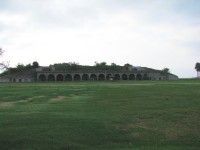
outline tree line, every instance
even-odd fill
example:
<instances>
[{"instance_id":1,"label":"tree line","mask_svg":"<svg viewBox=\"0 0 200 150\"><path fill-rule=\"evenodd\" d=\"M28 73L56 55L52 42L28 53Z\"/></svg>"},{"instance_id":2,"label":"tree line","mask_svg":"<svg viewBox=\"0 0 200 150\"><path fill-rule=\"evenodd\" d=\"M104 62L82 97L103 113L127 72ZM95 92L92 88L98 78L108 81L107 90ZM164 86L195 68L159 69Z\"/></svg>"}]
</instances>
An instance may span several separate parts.
<instances>
[{"instance_id":1,"label":"tree line","mask_svg":"<svg viewBox=\"0 0 200 150\"><path fill-rule=\"evenodd\" d=\"M130 70L131 64L127 63L121 66L122 65L118 65L115 63L111 63L110 65L103 61L104 62L99 62L95 61L93 66L81 65L78 63L74 62L70 62L66 63L67 62L61 63L56 63L48 66L51 68L55 68L55 70L60 71L66 71L64 70L73 71L80 70L87 71L94 70L94 71L98 70L102 70L109 71L109 70L114 71L126 71ZM15 66L17 67L9 67L9 63L1 62L0 63L0 69L5 71L1 74L1 76L3 75L12 74L32 69L39 67L39 63L37 61L33 61L35 62L26 65L19 63ZM170 70L167 68L163 68L161 71L161 72L166 73L170 73ZM200 63L197 63L195 69L200 70ZM0 56L2 56L4 51L0 47ZM154 69L148 68L144 68L147 70L151 70L152 71L156 69ZM138 69L134 70L137 71L137 70ZM158 71L157 69L156 71Z\"/></svg>"},{"instance_id":2,"label":"tree line","mask_svg":"<svg viewBox=\"0 0 200 150\"><path fill-rule=\"evenodd\" d=\"M6 70L0 75L2 76L10 74L12 74L24 71L30 70L36 68L40 67L39 66L39 63L36 61L35 61L31 64L26 64L28 65L20 64L20 63L15 67L7 67Z\"/></svg>"},{"instance_id":3,"label":"tree line","mask_svg":"<svg viewBox=\"0 0 200 150\"><path fill-rule=\"evenodd\" d=\"M128 70L130 66L133 66L129 64L128 63L123 65L123 66L118 65L114 63L112 63L109 65L105 62L95 62L95 64L93 66L81 65L79 63L73 62L70 62L66 63L57 63L49 66L51 67L55 67L55 70L63 71L64 70L76 71L77 70L112 70L117 71L121 70L123 71Z\"/></svg>"}]
</instances>

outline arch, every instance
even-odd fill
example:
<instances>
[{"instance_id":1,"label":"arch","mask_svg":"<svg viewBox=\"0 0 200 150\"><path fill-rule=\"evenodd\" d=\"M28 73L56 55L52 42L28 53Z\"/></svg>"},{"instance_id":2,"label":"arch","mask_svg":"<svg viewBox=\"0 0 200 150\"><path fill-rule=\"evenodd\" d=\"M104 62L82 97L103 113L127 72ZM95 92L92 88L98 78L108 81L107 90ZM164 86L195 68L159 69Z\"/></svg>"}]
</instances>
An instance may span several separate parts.
<instances>
[{"instance_id":1,"label":"arch","mask_svg":"<svg viewBox=\"0 0 200 150\"><path fill-rule=\"evenodd\" d=\"M127 74L123 74L122 76L122 80L128 80L128 75Z\"/></svg>"},{"instance_id":2,"label":"arch","mask_svg":"<svg viewBox=\"0 0 200 150\"><path fill-rule=\"evenodd\" d=\"M46 81L46 76L44 74L40 74L39 77L39 81Z\"/></svg>"},{"instance_id":3,"label":"arch","mask_svg":"<svg viewBox=\"0 0 200 150\"><path fill-rule=\"evenodd\" d=\"M106 76L106 80L111 80L112 76L111 74L107 74Z\"/></svg>"},{"instance_id":4,"label":"arch","mask_svg":"<svg viewBox=\"0 0 200 150\"><path fill-rule=\"evenodd\" d=\"M137 74L136 79L137 80L142 80L142 75L141 74Z\"/></svg>"},{"instance_id":5,"label":"arch","mask_svg":"<svg viewBox=\"0 0 200 150\"><path fill-rule=\"evenodd\" d=\"M58 74L56 78L56 81L63 81L64 79L63 75L62 74Z\"/></svg>"},{"instance_id":6,"label":"arch","mask_svg":"<svg viewBox=\"0 0 200 150\"><path fill-rule=\"evenodd\" d=\"M101 81L105 80L105 75L104 74L100 74L98 77L99 81Z\"/></svg>"},{"instance_id":7,"label":"arch","mask_svg":"<svg viewBox=\"0 0 200 150\"><path fill-rule=\"evenodd\" d=\"M91 80L95 80L96 82L97 79L97 75L96 74L92 74L90 77Z\"/></svg>"},{"instance_id":8,"label":"arch","mask_svg":"<svg viewBox=\"0 0 200 150\"><path fill-rule=\"evenodd\" d=\"M79 74L75 74L74 77L74 81L80 81L81 80L81 76Z\"/></svg>"},{"instance_id":9,"label":"arch","mask_svg":"<svg viewBox=\"0 0 200 150\"><path fill-rule=\"evenodd\" d=\"M49 74L48 77L48 81L55 81L55 77L54 74Z\"/></svg>"},{"instance_id":10,"label":"arch","mask_svg":"<svg viewBox=\"0 0 200 150\"><path fill-rule=\"evenodd\" d=\"M87 74L83 74L82 76L82 80L87 81L89 80L89 75Z\"/></svg>"},{"instance_id":11,"label":"arch","mask_svg":"<svg viewBox=\"0 0 200 150\"><path fill-rule=\"evenodd\" d=\"M120 80L121 79L119 74L115 74L114 76L114 80Z\"/></svg>"},{"instance_id":12,"label":"arch","mask_svg":"<svg viewBox=\"0 0 200 150\"><path fill-rule=\"evenodd\" d=\"M129 80L135 80L135 75L134 74L130 74L129 76Z\"/></svg>"},{"instance_id":13,"label":"arch","mask_svg":"<svg viewBox=\"0 0 200 150\"><path fill-rule=\"evenodd\" d=\"M149 79L147 74L144 74L143 76L143 80L148 80Z\"/></svg>"},{"instance_id":14,"label":"arch","mask_svg":"<svg viewBox=\"0 0 200 150\"><path fill-rule=\"evenodd\" d=\"M65 80L68 81L72 81L72 75L71 74L67 74L65 77Z\"/></svg>"}]
</instances>

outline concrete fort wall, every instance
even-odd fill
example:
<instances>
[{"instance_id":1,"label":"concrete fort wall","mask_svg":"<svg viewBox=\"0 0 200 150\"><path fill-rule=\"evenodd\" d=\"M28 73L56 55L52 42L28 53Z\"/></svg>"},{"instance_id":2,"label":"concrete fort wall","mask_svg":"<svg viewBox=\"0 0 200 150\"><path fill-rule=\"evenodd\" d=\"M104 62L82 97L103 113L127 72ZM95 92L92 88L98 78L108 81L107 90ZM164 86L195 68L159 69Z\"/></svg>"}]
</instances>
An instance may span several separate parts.
<instances>
[{"instance_id":1,"label":"concrete fort wall","mask_svg":"<svg viewBox=\"0 0 200 150\"><path fill-rule=\"evenodd\" d=\"M37 81L97 81L114 80L148 80L150 79L147 73L110 73L112 72L104 73L97 72L95 73L80 73L76 72L72 73L62 72L38 72L37 75Z\"/></svg>"},{"instance_id":2,"label":"concrete fort wall","mask_svg":"<svg viewBox=\"0 0 200 150\"><path fill-rule=\"evenodd\" d=\"M97 81L126 80L175 80L179 78L176 75L163 73L158 71L159 72L148 72L144 70L137 71L133 70L129 71L99 71L95 70L91 71L82 70L76 71L57 71L54 69L47 67L40 67L28 72L22 72L15 74L9 75L2 77L0 77L0 82L35 82L40 81L38 82L47 81L75 81Z\"/></svg>"}]
</instances>

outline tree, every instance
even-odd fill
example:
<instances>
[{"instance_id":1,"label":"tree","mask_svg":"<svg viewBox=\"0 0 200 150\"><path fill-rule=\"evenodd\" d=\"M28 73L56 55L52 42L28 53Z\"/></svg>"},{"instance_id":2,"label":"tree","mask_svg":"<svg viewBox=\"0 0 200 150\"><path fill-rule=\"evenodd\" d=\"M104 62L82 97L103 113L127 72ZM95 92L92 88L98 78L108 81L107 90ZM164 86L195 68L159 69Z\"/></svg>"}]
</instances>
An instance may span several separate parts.
<instances>
[{"instance_id":1,"label":"tree","mask_svg":"<svg viewBox=\"0 0 200 150\"><path fill-rule=\"evenodd\" d=\"M170 73L170 69L168 68L164 68L161 70L165 73Z\"/></svg>"},{"instance_id":2,"label":"tree","mask_svg":"<svg viewBox=\"0 0 200 150\"><path fill-rule=\"evenodd\" d=\"M200 63L198 61L195 65L195 69L197 72L197 76L199 79L199 74L198 73L200 70Z\"/></svg>"},{"instance_id":3,"label":"tree","mask_svg":"<svg viewBox=\"0 0 200 150\"><path fill-rule=\"evenodd\" d=\"M108 68L107 64L108 63L104 62L99 63L95 61L95 68L98 70L107 70Z\"/></svg>"},{"instance_id":4,"label":"tree","mask_svg":"<svg viewBox=\"0 0 200 150\"><path fill-rule=\"evenodd\" d=\"M35 68L39 67L39 63L36 61L35 60L32 64L33 68Z\"/></svg>"},{"instance_id":5,"label":"tree","mask_svg":"<svg viewBox=\"0 0 200 150\"><path fill-rule=\"evenodd\" d=\"M195 66L196 71L200 71L200 63L197 62Z\"/></svg>"},{"instance_id":6,"label":"tree","mask_svg":"<svg viewBox=\"0 0 200 150\"><path fill-rule=\"evenodd\" d=\"M25 69L25 65L21 63L18 63L16 67L16 68L18 71L19 72L24 70Z\"/></svg>"},{"instance_id":7,"label":"tree","mask_svg":"<svg viewBox=\"0 0 200 150\"><path fill-rule=\"evenodd\" d=\"M0 56L3 55L3 51L1 47L0 50Z\"/></svg>"},{"instance_id":8,"label":"tree","mask_svg":"<svg viewBox=\"0 0 200 150\"><path fill-rule=\"evenodd\" d=\"M124 67L127 69L125 70L129 70L129 67L133 66L132 65L128 63L124 64Z\"/></svg>"},{"instance_id":9,"label":"tree","mask_svg":"<svg viewBox=\"0 0 200 150\"><path fill-rule=\"evenodd\" d=\"M74 62L70 62L70 66L71 70L74 70L72 71L77 70L79 69L79 63Z\"/></svg>"},{"instance_id":10,"label":"tree","mask_svg":"<svg viewBox=\"0 0 200 150\"><path fill-rule=\"evenodd\" d=\"M0 69L3 70L8 68L9 64L9 62L0 62ZM4 51L2 50L4 49L0 48L0 56L2 56Z\"/></svg>"}]
</instances>

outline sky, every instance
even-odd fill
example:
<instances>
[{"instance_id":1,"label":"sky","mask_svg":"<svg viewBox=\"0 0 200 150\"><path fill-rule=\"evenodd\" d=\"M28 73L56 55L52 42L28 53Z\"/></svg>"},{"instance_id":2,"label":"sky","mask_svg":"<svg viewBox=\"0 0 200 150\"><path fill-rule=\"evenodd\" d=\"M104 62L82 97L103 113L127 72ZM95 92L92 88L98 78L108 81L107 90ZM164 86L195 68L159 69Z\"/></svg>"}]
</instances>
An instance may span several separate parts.
<instances>
[{"instance_id":1,"label":"sky","mask_svg":"<svg viewBox=\"0 0 200 150\"><path fill-rule=\"evenodd\" d=\"M107 64L115 63L121 65L128 63L134 66L140 66L158 69L169 68L172 73L177 75L181 78L187 78L196 77L196 72L194 68L196 62L200 62L200 0L0 0L0 47L4 50L4 54L0 61L9 61L11 67L15 67L18 63L27 64L38 61L41 66L47 66L54 63L71 62L76 62L82 65L94 65L94 61L101 62L107 62Z\"/></svg>"}]
</instances>

